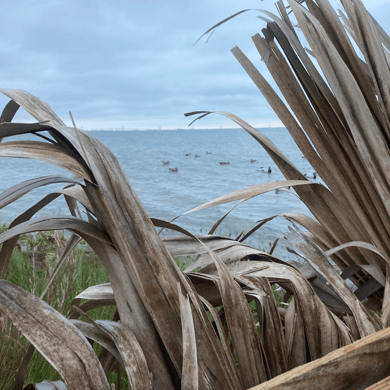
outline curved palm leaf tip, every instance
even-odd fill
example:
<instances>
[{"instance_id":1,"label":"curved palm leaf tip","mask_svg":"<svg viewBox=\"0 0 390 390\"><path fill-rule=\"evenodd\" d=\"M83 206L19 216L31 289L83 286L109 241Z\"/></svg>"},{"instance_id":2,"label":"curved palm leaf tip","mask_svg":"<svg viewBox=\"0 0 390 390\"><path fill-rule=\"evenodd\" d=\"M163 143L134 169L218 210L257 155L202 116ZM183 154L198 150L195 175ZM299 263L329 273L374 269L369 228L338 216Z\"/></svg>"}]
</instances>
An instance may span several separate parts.
<instances>
[{"instance_id":1,"label":"curved palm leaf tip","mask_svg":"<svg viewBox=\"0 0 390 390\"><path fill-rule=\"evenodd\" d=\"M366 74L375 91L364 91L364 104L370 104L370 115L378 115L375 130L382 126L376 136L367 134L348 111L350 100L337 85L330 90L327 85L335 83L333 79L325 83L320 77L291 29L280 2L282 20L273 16L276 24L268 23L266 40L254 38L255 43L277 81L290 87L281 89L305 132L250 62L235 48L234 53L273 106L295 139L303 140L298 144L330 189L309 183L287 158L261 133L234 115L222 112L241 126L265 148L287 178L296 184L295 190L319 222L292 213L287 217L307 228L311 236L292 229L290 238L313 266L316 278L310 277L312 286L295 267L237 242L212 236L200 237L215 251L207 248L193 236L183 249L183 239L164 245L113 154L99 141L75 128L69 128L38 98L20 90L0 90L12 99L0 118L0 139L17 134L33 133L45 141L3 142L0 146L0 155L39 159L56 164L84 179L84 184L71 183L79 190L65 192L88 210L89 222L73 216L29 220L59 194L48 195L14 221L10 230L0 236L0 242L5 242L0 255L0 267L5 272L17 235L33 230L68 229L84 238L101 258L109 273L112 291L106 299L112 299L113 291L121 320L120 338L128 340L129 349L115 349L123 364L138 361L139 370L128 370L144 388L173 389L182 380L185 386L220 389L247 388L272 378L291 368L318 358L382 327L378 318L353 295L319 248L326 250L351 241L374 243L378 254L367 256L367 246L349 247L343 252L335 252L330 256L342 270L352 272L350 267L357 263L361 266L354 280L363 288L367 275L374 277L386 270L389 242L384 233L390 227L387 206L385 162L376 173L365 159L366 153L387 137L386 88L373 71ZM44 329L25 303L31 298L2 280L0 286L6 296L1 309L30 339L55 367L63 367L62 356L44 345L40 334L51 332L51 341L61 335L49 326ZM334 54L347 50L344 40L332 43L341 34L330 34L324 44L337 63L348 83L363 85L366 77L345 68L342 61L350 56ZM317 1L327 23L325 31L309 13L295 3L290 4L300 23L312 23L310 32L319 30L324 38L335 21L326 1ZM182 273L174 263L171 253L199 254L205 268L199 273ZM294 66L294 71L303 72L294 53L298 53L305 70L295 83L291 70L287 80L274 69L290 70L273 39L274 35ZM346 1L346 11L357 40L360 36L358 20L366 15L358 2L354 8ZM277 306L270 287L279 283L293 298L285 310ZM38 122L30 125L10 123L19 105L25 108ZM21 196L36 184L26 183L3 194L4 203ZM118 327L95 323L100 332L115 345L119 335ZM70 322L59 314L54 317L67 328L67 332L75 332L73 348L78 349L77 340L83 339ZM371 71L381 66L371 49L366 49ZM306 96L301 111L289 93L303 100L299 84L304 84ZM83 350L89 365L94 364L87 345L83 342ZM22 325L25 311L32 315L27 329ZM34 305L46 315L44 303L36 298ZM188 363L198 365L198 376L188 371ZM329 157L329 146L337 148L333 162ZM389 275L385 274L385 296L389 294ZM74 375L66 367L61 369L64 377ZM257 188L242 193L247 195L265 190ZM47 178L38 180L36 185L51 182ZM78 373L89 381L90 373ZM313 52L319 59L321 55L312 45ZM326 302L329 309L321 302L315 292ZM322 281L326 277L333 289ZM102 372L97 362L94 371ZM100 388L107 388L102 378ZM337 103L341 96L346 103ZM218 313L215 308L224 306ZM241 261L250 258L257 261Z\"/></svg>"}]
</instances>

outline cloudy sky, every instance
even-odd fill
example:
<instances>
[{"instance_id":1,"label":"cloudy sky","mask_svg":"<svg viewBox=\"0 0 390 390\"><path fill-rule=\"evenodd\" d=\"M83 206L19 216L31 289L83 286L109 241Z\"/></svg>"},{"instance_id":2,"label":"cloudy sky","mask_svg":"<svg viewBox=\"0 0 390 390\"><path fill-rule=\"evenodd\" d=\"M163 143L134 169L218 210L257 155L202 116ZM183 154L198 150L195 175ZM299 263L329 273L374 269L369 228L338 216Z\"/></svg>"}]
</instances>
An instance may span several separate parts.
<instances>
[{"instance_id":1,"label":"cloudy sky","mask_svg":"<svg viewBox=\"0 0 390 390\"><path fill-rule=\"evenodd\" d=\"M231 47L239 46L265 76L269 74L261 62L250 37L265 28L265 23L256 17L260 12L247 12L218 28L209 41L203 39L194 46L194 42L211 26L244 8L264 9L277 13L273 0L256 1L210 0L185 1L173 0L66 0L58 1L14 0L2 3L2 21L0 25L0 84L2 88L24 89L48 102L56 113L70 126L68 111L72 111L77 126L86 129L167 129L186 128L190 121L182 114L197 110L220 110L231 111L257 127L281 126L278 119L230 52ZM363 0L368 9L389 34L390 0ZM196 123L196 128L234 127L228 120L219 116L213 116ZM30 119L21 112L16 119L22 121ZM0 102L4 107L8 99L2 98ZM331 0L332 4L338 7L338 2Z\"/></svg>"}]
</instances>

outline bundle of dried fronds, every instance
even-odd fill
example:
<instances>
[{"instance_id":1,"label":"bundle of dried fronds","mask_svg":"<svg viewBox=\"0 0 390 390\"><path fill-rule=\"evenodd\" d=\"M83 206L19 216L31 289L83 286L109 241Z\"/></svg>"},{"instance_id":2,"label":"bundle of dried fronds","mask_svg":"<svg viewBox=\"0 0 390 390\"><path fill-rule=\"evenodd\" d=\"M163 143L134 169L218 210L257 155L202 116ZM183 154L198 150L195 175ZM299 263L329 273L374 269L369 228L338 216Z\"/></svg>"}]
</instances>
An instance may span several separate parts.
<instances>
[{"instance_id":1,"label":"bundle of dried fronds","mask_svg":"<svg viewBox=\"0 0 390 390\"><path fill-rule=\"evenodd\" d=\"M304 215L287 213L284 217L306 229L303 233L296 229L285 235L304 256L319 276L323 277L352 310L357 324L347 323L355 329L356 337L371 334L375 327L363 325L365 314L357 315L351 300L366 300L366 306L382 312L382 324L387 327L390 313L390 178L389 174L390 158L390 38L366 10L360 0L342 0L345 12L340 10L338 16L327 0L305 0L306 7L293 0L287 0L311 50L305 48L293 24L282 2L277 3L280 16L264 11L268 18L267 28L263 29L264 38L257 33L252 39L260 55L288 104L289 109L247 57L236 46L232 52L275 111L304 155L327 186L306 181L307 185L295 186L295 191L316 218L316 221ZM230 113L220 112L241 126L264 147L286 178L285 186L291 185L289 180L307 180L301 172L263 135L244 121ZM252 188L235 192L200 208L257 195L257 188ZM344 280L348 278L358 287L353 295ZM314 278L312 285L324 301L330 303L316 287L319 278ZM270 188L280 188L284 183L278 184ZM340 276L332 264L342 271ZM201 118L209 113L202 112Z\"/></svg>"},{"instance_id":2,"label":"bundle of dried fronds","mask_svg":"<svg viewBox=\"0 0 390 390\"><path fill-rule=\"evenodd\" d=\"M308 236L292 230L290 237L300 251L309 258L317 272L313 285L327 300L329 308L320 300L303 274L293 265L240 243L248 235L232 240L212 235L221 220L216 223L209 235L196 237L174 224L149 218L112 152L99 141L76 128L68 128L41 99L19 90L0 90L11 99L0 117L0 138L30 133L40 137L41 141L9 141L0 144L0 156L32 158L55 164L78 176L80 180L57 176L36 178L11 188L0 195L0 207L4 207L35 188L62 182L68 185L61 191L49 194L14 220L9 230L0 235L0 273L6 274L11 254L20 234L34 231L68 229L72 234L58 262L58 268L81 238L85 239L101 259L110 276L110 285L96 286L75 297L75 311L67 319L39 298L4 280L0 280L0 310L59 372L68 389L91 388L109 390L106 375L120 364L125 368L131 389L245 389L266 381L302 364L319 358L383 327L379 317L360 302L339 276L327 259L329 254L342 269L358 263L360 271L378 278L385 270L387 256L384 233L388 216L385 212L385 174L382 169L373 174L365 164L366 154L360 155L360 147L354 137L363 126L351 128L352 116L345 113L345 97L342 104L317 74L311 78L304 73L298 80L308 83L305 91L310 101L300 102L299 121L318 133L314 151L295 120L255 69L236 48L236 55L275 105L290 131L303 139L303 149L330 189L311 183L259 132L231 114L226 114L242 126L267 149L288 180L283 183L260 185L231 194L203 206L207 207L229 201L249 198L268 190L292 185L317 218L319 223L299 215L285 214L287 218L306 226L320 246L327 249L352 240L366 242L357 249L352 246L342 254L321 253ZM113 304L113 299L119 312L114 321L79 321L76 317L95 307ZM286 71L290 69L276 45L257 37L256 41L268 62ZM71 215L33 218L36 213L60 195L66 198ZM334 168L345 176L331 175L320 151L336 143L340 152L334 159ZM277 306L271 286L279 284L293 297L285 310ZM386 123L381 99L375 98L383 90L378 87L369 103L380 108L368 110L368 115L383 115L374 124L379 128ZM184 273L174 264L173 255L197 255L197 261ZM38 121L30 124L10 123L20 105ZM168 228L183 233L184 237L160 238L154 227ZM280 5L285 22L275 18L289 34L284 33L300 48L286 19L284 8ZM384 377L386 370L377 368L369 374L366 384L374 383ZM313 8L329 30L326 5ZM103 353L97 358L87 338L104 346ZM292 78L288 73L290 90L305 97ZM309 14L296 4L290 4L297 15ZM366 78L375 86L372 70L368 69ZM25 371L33 347L21 364ZM310 26L321 27L310 14ZM87 220L83 219L78 207L84 207ZM385 367L386 361L375 361L376 366ZM355 171L358 182L346 174ZM326 276L333 288L326 285L321 276ZM205 267L198 273L190 272L200 266ZM78 307L82 298L90 300Z\"/></svg>"},{"instance_id":3,"label":"bundle of dried fronds","mask_svg":"<svg viewBox=\"0 0 390 390\"><path fill-rule=\"evenodd\" d=\"M12 100L4 110L0 127L0 137L33 132L44 141L11 141L0 144L0 155L35 158L54 163L83 178L84 184L65 177L53 176L30 180L1 193L0 206L5 206L35 188L53 183L64 182L69 183L62 191L49 194L14 220L9 229L0 236L0 242L4 243L0 255L0 264L4 275L8 267L10 256L20 234L43 230L68 230L73 233L59 259L57 270L82 236L102 259L110 276L111 285L94 295L87 291L75 298L94 298L79 309L78 314L99 306L111 304L114 298L118 309L120 322L99 321L88 324L78 321L75 314L68 320L42 300L45 290L39 299L3 279L0 283L0 309L53 366L61 375L68 388L108 388L106 374L117 367L117 361L125 367L132 388L170 389L181 385L185 388L247 388L265 381L302 363L319 358L329 352L354 340L354 336L345 324L321 303L304 277L291 265L236 241L214 236L195 237L173 224L149 218L112 153L96 139L77 129L66 127L45 103L25 92L13 90L2 90ZM43 207L61 195L67 198L71 216L31 218ZM189 273L186 277L176 265L172 255L200 255L194 266L206 266L201 273ZM278 310L270 284L279 283L294 296L287 310ZM39 121L33 124L9 123L20 104ZM154 226L166 227L186 233L186 237L161 239ZM104 345L105 352L97 359L85 337ZM22 365L24 372L32 354L30 349ZM82 219L79 206L84 207L88 222ZM247 301L254 302L251 309ZM57 275L54 269L51 280ZM215 308L222 305L218 313Z\"/></svg>"}]
</instances>

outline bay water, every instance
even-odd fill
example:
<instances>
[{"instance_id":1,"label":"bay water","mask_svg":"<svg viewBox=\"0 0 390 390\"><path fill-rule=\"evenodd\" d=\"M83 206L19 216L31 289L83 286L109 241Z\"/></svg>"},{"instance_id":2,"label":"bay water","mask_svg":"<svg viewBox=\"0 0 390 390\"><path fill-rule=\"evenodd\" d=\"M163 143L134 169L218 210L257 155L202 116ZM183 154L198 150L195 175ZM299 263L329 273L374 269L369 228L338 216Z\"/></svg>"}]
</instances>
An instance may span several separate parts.
<instances>
[{"instance_id":1,"label":"bay water","mask_svg":"<svg viewBox=\"0 0 390 390\"><path fill-rule=\"evenodd\" d=\"M257 142L242 129L212 129L208 130L190 129L185 130L109 131L90 131L89 133L104 143L113 151L141 201L151 217L169 220L204 203L231 192L261 183L284 180L284 177L268 155ZM260 220L287 212L298 212L311 216L305 205L293 194L282 191L271 191L240 204L222 223L216 233L234 238L243 230L248 231ZM72 177L72 174L57 167L43 162L16 158L0 158L0 192L23 181L36 177L57 174ZM313 170L298 148L285 128L264 128L259 130L271 140L302 173L306 173L312 181ZM287 259L291 256L285 248L288 244L283 238L283 234L288 228L288 222L282 217L278 217L261 227L247 242L253 246L259 246L267 250L274 239L281 238L274 254ZM196 234L206 234L218 219L233 206L235 202L180 216L175 223ZM64 185L52 185L29 192L17 201L0 210L0 222L10 222L50 192L57 189L61 189ZM36 216L49 215L68 214L66 202L62 198L55 200ZM169 169L177 168L177 172L173 172ZM22 139L19 135L12 140ZM230 164L221 165L222 161Z\"/></svg>"}]
</instances>

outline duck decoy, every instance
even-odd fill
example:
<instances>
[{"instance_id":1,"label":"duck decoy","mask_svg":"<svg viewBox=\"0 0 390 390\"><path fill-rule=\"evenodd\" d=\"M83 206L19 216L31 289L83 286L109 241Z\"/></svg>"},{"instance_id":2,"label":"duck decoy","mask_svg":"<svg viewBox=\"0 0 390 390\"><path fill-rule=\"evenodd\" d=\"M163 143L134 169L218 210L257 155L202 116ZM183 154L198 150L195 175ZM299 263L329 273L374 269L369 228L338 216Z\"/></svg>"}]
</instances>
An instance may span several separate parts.
<instances>
[{"instance_id":1,"label":"duck decoy","mask_svg":"<svg viewBox=\"0 0 390 390\"><path fill-rule=\"evenodd\" d=\"M316 179L317 178L317 174L318 173L314 172L312 177L310 177L306 174L304 174L304 176L307 180L309 178Z\"/></svg>"},{"instance_id":2,"label":"duck decoy","mask_svg":"<svg viewBox=\"0 0 390 390\"><path fill-rule=\"evenodd\" d=\"M230 162L220 162L220 165L226 165L230 164Z\"/></svg>"},{"instance_id":3,"label":"duck decoy","mask_svg":"<svg viewBox=\"0 0 390 390\"><path fill-rule=\"evenodd\" d=\"M172 172L178 172L178 168L176 167L174 168L169 168L169 171Z\"/></svg>"},{"instance_id":4,"label":"duck decoy","mask_svg":"<svg viewBox=\"0 0 390 390\"><path fill-rule=\"evenodd\" d=\"M206 150L206 154L211 154L211 152L207 152Z\"/></svg>"},{"instance_id":5,"label":"duck decoy","mask_svg":"<svg viewBox=\"0 0 390 390\"><path fill-rule=\"evenodd\" d=\"M251 163L257 162L257 160L251 159Z\"/></svg>"},{"instance_id":6,"label":"duck decoy","mask_svg":"<svg viewBox=\"0 0 390 390\"><path fill-rule=\"evenodd\" d=\"M190 156L192 154L190 153L186 154L184 155L186 156Z\"/></svg>"},{"instance_id":7,"label":"duck decoy","mask_svg":"<svg viewBox=\"0 0 390 390\"><path fill-rule=\"evenodd\" d=\"M165 165L169 165L170 163L170 161L163 161L162 164Z\"/></svg>"},{"instance_id":8,"label":"duck decoy","mask_svg":"<svg viewBox=\"0 0 390 390\"><path fill-rule=\"evenodd\" d=\"M200 157L202 156L195 154L195 158Z\"/></svg>"}]
</instances>

